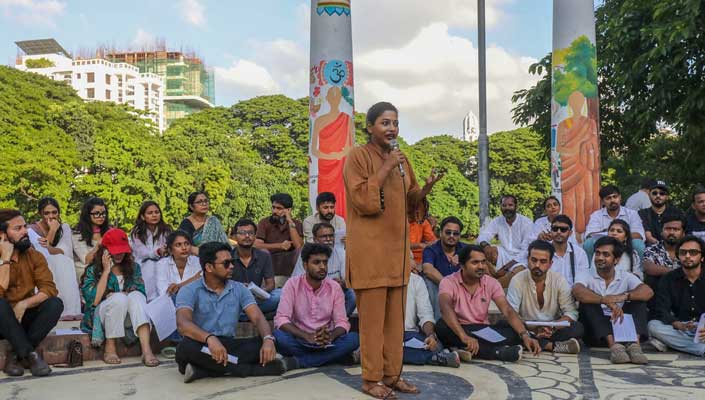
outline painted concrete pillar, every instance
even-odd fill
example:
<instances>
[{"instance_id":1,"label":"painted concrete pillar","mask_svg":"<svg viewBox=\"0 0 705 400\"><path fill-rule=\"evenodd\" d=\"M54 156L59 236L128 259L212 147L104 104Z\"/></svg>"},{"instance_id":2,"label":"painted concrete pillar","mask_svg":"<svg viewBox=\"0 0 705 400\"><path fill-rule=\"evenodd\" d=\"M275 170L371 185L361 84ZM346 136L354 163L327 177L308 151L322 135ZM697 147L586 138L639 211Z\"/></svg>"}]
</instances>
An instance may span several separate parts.
<instances>
[{"instance_id":1,"label":"painted concrete pillar","mask_svg":"<svg viewBox=\"0 0 705 400\"><path fill-rule=\"evenodd\" d=\"M350 0L311 0L310 72L310 130L309 153L309 196L312 208L315 212L315 199L320 192L332 192L336 198L336 214L345 218L345 194L343 178L343 167L346 156L354 144L354 105L352 43Z\"/></svg>"},{"instance_id":2,"label":"painted concrete pillar","mask_svg":"<svg viewBox=\"0 0 705 400\"><path fill-rule=\"evenodd\" d=\"M553 33L551 127L551 156L552 166L551 171L552 191L561 201L563 212L573 220L575 233L584 233L590 214L600 207L599 191L600 185L600 159L598 111L597 68L596 57L594 7L593 0L553 0Z\"/></svg>"}]
</instances>

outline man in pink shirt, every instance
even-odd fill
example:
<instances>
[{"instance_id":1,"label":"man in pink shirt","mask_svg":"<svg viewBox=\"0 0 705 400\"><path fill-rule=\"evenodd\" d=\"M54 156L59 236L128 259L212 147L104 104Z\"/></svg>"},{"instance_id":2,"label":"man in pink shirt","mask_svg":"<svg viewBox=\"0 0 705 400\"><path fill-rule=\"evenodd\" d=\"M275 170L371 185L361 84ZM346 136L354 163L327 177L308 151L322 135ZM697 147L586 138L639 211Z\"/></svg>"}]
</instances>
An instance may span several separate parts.
<instances>
[{"instance_id":1,"label":"man in pink shirt","mask_svg":"<svg viewBox=\"0 0 705 400\"><path fill-rule=\"evenodd\" d=\"M530 337L523 323L506 299L504 292L499 282L487 274L487 262L483 249L477 245L470 245L463 248L458 254L460 270L444 278L439 285L439 301L442 317L436 325L436 331L439 338L446 346L454 346L466 351L460 356L467 362L471 355L483 359L515 362L521 359L522 349L521 342L535 356L541 351L538 341ZM492 326L489 325L488 314L490 301L494 301L506 319Z\"/></svg>"},{"instance_id":2,"label":"man in pink shirt","mask_svg":"<svg viewBox=\"0 0 705 400\"><path fill-rule=\"evenodd\" d=\"M344 295L338 283L327 277L327 264L332 250L327 246L316 243L308 243L302 248L301 257L306 274L290 278L283 288L280 301L274 321L275 327L274 335L277 341L277 349L282 355L295 357L299 367L305 368L321 366L333 362L348 362L353 361L352 353L359 349L359 337L357 333L349 332L350 326L346 315Z\"/></svg>"}]
</instances>

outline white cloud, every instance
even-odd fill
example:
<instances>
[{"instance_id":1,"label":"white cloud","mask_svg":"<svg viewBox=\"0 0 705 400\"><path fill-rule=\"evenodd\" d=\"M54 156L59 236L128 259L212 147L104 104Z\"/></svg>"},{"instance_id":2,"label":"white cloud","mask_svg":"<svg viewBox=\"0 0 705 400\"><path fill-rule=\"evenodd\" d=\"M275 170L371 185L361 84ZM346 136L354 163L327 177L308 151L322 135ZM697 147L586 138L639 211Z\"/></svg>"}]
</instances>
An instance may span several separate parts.
<instances>
[{"instance_id":1,"label":"white cloud","mask_svg":"<svg viewBox=\"0 0 705 400\"><path fill-rule=\"evenodd\" d=\"M64 14L66 7L66 3L58 0L0 0L0 7L3 11L3 15L9 19L19 20L22 24L32 26L40 25L54 27L56 18Z\"/></svg>"},{"instance_id":2,"label":"white cloud","mask_svg":"<svg viewBox=\"0 0 705 400\"><path fill-rule=\"evenodd\" d=\"M225 104L231 104L238 100L248 99L257 96L281 93L281 87L273 78L267 69L250 60L236 60L228 68L215 67L216 92L218 97L228 99Z\"/></svg>"},{"instance_id":3,"label":"white cloud","mask_svg":"<svg viewBox=\"0 0 705 400\"><path fill-rule=\"evenodd\" d=\"M156 43L156 37L152 33L148 32L141 28L139 28L134 38L131 43L132 47L136 49L148 49L153 47Z\"/></svg>"},{"instance_id":4,"label":"white cloud","mask_svg":"<svg viewBox=\"0 0 705 400\"><path fill-rule=\"evenodd\" d=\"M184 20L188 23L194 26L201 28L205 26L206 24L205 8L201 0L181 0L178 4L178 8L181 15Z\"/></svg>"}]
</instances>

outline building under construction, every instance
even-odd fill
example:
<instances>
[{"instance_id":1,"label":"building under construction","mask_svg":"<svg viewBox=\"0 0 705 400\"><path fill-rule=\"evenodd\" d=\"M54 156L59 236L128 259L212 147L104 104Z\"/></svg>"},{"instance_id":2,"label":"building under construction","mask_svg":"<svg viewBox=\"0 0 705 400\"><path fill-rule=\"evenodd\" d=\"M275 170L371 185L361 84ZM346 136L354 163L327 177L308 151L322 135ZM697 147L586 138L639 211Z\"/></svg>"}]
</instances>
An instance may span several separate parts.
<instances>
[{"instance_id":1,"label":"building under construction","mask_svg":"<svg viewBox=\"0 0 705 400\"><path fill-rule=\"evenodd\" d=\"M156 50L152 51L137 51L121 52L113 51L107 52L102 56L113 63L126 63L136 66L141 73L153 73L163 77L166 85L164 104L167 125L175 120L203 109L213 107L215 102L214 74L212 69L206 67L201 59L194 54L188 54L178 51Z\"/></svg>"}]
</instances>

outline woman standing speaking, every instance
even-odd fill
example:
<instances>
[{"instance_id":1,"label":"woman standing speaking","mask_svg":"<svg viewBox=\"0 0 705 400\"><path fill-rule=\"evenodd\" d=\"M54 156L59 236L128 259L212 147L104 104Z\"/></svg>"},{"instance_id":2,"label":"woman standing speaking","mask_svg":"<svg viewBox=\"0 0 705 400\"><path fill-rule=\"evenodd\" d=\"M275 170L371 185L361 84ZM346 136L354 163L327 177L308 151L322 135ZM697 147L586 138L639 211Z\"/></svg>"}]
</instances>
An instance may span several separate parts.
<instances>
[{"instance_id":1,"label":"woman standing speaking","mask_svg":"<svg viewBox=\"0 0 705 400\"><path fill-rule=\"evenodd\" d=\"M363 392L377 398L391 397L394 390L405 393L419 393L418 389L412 384L400 378L403 349L405 287L408 283L410 270L410 245L407 220L407 204L415 204L428 194L442 175L437 176L433 173L427 179L423 188L419 187L411 166L396 144L399 131L398 111L391 103L381 102L372 106L367 112L366 127L369 137L368 143L351 151L345 163L344 177L347 200L347 285L355 290L359 318Z\"/></svg>"}]
</instances>

